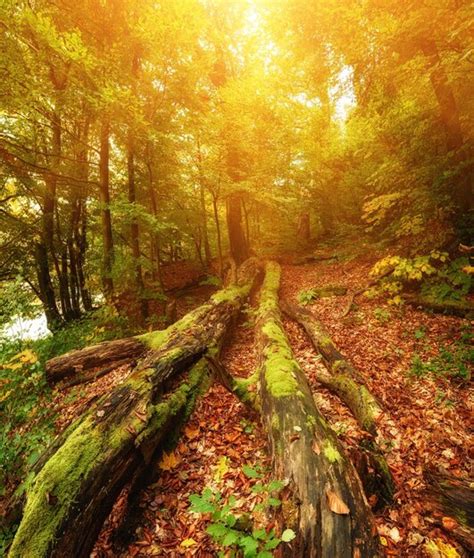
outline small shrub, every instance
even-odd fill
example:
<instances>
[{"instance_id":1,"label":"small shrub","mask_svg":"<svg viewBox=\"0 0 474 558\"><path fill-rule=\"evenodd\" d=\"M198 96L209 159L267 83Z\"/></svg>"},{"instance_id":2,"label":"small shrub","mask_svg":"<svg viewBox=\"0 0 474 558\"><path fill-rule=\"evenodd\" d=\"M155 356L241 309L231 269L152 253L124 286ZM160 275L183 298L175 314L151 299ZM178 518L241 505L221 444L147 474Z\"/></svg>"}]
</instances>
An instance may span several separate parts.
<instances>
[{"instance_id":1,"label":"small shrub","mask_svg":"<svg viewBox=\"0 0 474 558\"><path fill-rule=\"evenodd\" d=\"M298 302L303 305L307 305L311 303L316 297L316 293L315 289L310 289L308 290L303 290L299 292L298 297Z\"/></svg>"},{"instance_id":2,"label":"small shrub","mask_svg":"<svg viewBox=\"0 0 474 558\"><path fill-rule=\"evenodd\" d=\"M376 307L378 308L375 308L373 313L375 318L381 323L384 324L390 321L391 317L391 315L390 311L382 308Z\"/></svg>"},{"instance_id":3,"label":"small shrub","mask_svg":"<svg viewBox=\"0 0 474 558\"><path fill-rule=\"evenodd\" d=\"M245 558L271 558L273 550L277 548L282 542L289 542L295 537L295 533L290 529L285 529L280 537L276 536L274 529L268 531L264 528L255 528L251 514L236 514L237 500L233 494L225 503L220 492L205 488L201 495L195 494L190 495L190 510L195 513L211 514L211 521L206 530L217 545L226 550L219 551L219 556L230 556L234 557L241 556ZM256 482L252 488L252 492L266 495L265 500L254 508L255 512L271 507L280 507L281 501L270 494L282 489L285 484L279 481L273 481L268 484ZM243 466L243 472L247 477L257 480L263 477L256 467Z\"/></svg>"}]
</instances>

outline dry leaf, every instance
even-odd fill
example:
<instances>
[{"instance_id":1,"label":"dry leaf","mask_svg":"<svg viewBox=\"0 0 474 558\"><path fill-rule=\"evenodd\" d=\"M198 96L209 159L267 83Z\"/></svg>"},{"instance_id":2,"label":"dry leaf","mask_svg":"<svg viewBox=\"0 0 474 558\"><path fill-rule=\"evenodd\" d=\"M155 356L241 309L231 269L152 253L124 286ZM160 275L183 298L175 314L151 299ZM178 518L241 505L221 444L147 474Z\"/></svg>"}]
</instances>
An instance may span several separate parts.
<instances>
[{"instance_id":1,"label":"dry leaf","mask_svg":"<svg viewBox=\"0 0 474 558\"><path fill-rule=\"evenodd\" d=\"M316 455L320 455L321 451L321 450L317 442L314 440L312 444L312 448L314 452Z\"/></svg>"},{"instance_id":2,"label":"dry leaf","mask_svg":"<svg viewBox=\"0 0 474 558\"><path fill-rule=\"evenodd\" d=\"M345 515L349 514L350 512L349 508L335 492L331 490L327 490L326 493L330 510L334 513L338 514Z\"/></svg>"},{"instance_id":3,"label":"dry leaf","mask_svg":"<svg viewBox=\"0 0 474 558\"><path fill-rule=\"evenodd\" d=\"M189 425L184 428L184 433L187 438L191 440L192 440L198 437L200 432L199 426L198 428L193 428Z\"/></svg>"},{"instance_id":4,"label":"dry leaf","mask_svg":"<svg viewBox=\"0 0 474 558\"><path fill-rule=\"evenodd\" d=\"M159 466L162 470L169 471L176 467L181 461L181 458L173 452L167 453L163 451L163 455L159 463Z\"/></svg>"}]
</instances>

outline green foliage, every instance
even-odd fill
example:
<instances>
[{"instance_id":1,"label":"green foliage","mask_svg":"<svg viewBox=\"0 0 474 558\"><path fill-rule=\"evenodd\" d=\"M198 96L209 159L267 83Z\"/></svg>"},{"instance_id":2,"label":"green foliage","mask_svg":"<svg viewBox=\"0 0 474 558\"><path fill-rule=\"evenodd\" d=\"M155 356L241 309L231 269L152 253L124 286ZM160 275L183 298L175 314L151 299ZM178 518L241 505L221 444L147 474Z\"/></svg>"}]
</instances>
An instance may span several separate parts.
<instances>
[{"instance_id":1,"label":"green foliage","mask_svg":"<svg viewBox=\"0 0 474 558\"><path fill-rule=\"evenodd\" d=\"M216 276L210 275L200 282L200 285L204 286L206 285L210 286L221 287L222 285L222 280L220 277Z\"/></svg>"},{"instance_id":2,"label":"green foliage","mask_svg":"<svg viewBox=\"0 0 474 558\"><path fill-rule=\"evenodd\" d=\"M431 376L463 382L468 382L471 378L471 371L474 364L474 349L472 346L472 334L466 333L460 340L448 346L443 346L440 348L439 355L424 362L419 354L414 354L409 374L417 378L422 378L427 376Z\"/></svg>"},{"instance_id":3,"label":"green foliage","mask_svg":"<svg viewBox=\"0 0 474 558\"><path fill-rule=\"evenodd\" d=\"M273 556L272 551L278 547L282 542L290 542L295 537L295 533L290 529L284 530L281 536L277 537L273 528L269 531L263 528L254 527L252 517L248 514L240 514L236 513L237 501L233 494L225 503L219 492L206 488L201 495L195 494L190 495L190 510L195 513L210 514L212 522L208 525L206 531L219 546L228 550L219 552L219 556L229 556L228 551L232 557L257 558L265 558ZM263 502L254 508L254 512L263 511L270 507L280 507L281 501L270 494L280 491L285 484L275 480L267 484L255 483L252 488L252 492L266 496ZM263 475L255 468L245 465L242 472L252 479L260 479Z\"/></svg>"},{"instance_id":4,"label":"green foliage","mask_svg":"<svg viewBox=\"0 0 474 558\"><path fill-rule=\"evenodd\" d=\"M17 276L14 280L5 282L0 284L0 327L11 321L13 317L20 316L23 318L33 318L39 315L41 311L41 307L37 302L36 298L31 290L25 286L25 283L21 276Z\"/></svg>"},{"instance_id":5,"label":"green foliage","mask_svg":"<svg viewBox=\"0 0 474 558\"><path fill-rule=\"evenodd\" d=\"M52 438L54 434L54 412L49 409L47 405L51 393L44 376L43 367L33 344L28 345L18 342L4 342L0 347L0 384L1 388L0 403L0 411L2 418L0 426L0 486L5 487L8 482L22 477L27 469L36 461L44 448Z\"/></svg>"},{"instance_id":6,"label":"green foliage","mask_svg":"<svg viewBox=\"0 0 474 558\"><path fill-rule=\"evenodd\" d=\"M384 324L390 321L391 317L391 314L389 310L382 308L376 307L373 312L374 316L380 323Z\"/></svg>"},{"instance_id":7,"label":"green foliage","mask_svg":"<svg viewBox=\"0 0 474 558\"><path fill-rule=\"evenodd\" d=\"M308 290L303 290L298 293L298 302L303 305L307 305L317 298L317 294L315 289L310 289Z\"/></svg>"},{"instance_id":8,"label":"green foliage","mask_svg":"<svg viewBox=\"0 0 474 558\"><path fill-rule=\"evenodd\" d=\"M402 304L402 299L400 295L403 290L419 290L424 295L438 302L462 300L470 291L472 287L472 277L465 270L469 263L467 258L459 258L450 262L446 253L435 250L427 255L423 255L412 258L405 258L398 256L389 256L377 262L371 270L371 275L377 277L389 272L388 276L381 280L379 286L372 288L371 292L377 294L384 293L390 297L389 302L393 304Z\"/></svg>"}]
</instances>

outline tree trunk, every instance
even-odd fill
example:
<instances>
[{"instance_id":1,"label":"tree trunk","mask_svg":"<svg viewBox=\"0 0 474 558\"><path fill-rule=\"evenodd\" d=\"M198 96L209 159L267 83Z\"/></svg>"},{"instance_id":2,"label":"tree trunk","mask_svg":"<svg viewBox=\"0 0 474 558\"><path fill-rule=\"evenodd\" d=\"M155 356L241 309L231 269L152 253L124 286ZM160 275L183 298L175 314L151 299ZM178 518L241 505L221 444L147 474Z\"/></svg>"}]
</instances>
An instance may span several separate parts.
<instances>
[{"instance_id":1,"label":"tree trunk","mask_svg":"<svg viewBox=\"0 0 474 558\"><path fill-rule=\"evenodd\" d=\"M222 279L223 275L223 257L222 244L221 231L218 213L217 200L217 196L213 195L213 209L214 217L216 228L217 241L219 260L219 275Z\"/></svg>"},{"instance_id":2,"label":"tree trunk","mask_svg":"<svg viewBox=\"0 0 474 558\"><path fill-rule=\"evenodd\" d=\"M409 304L413 306L432 311L432 312L456 316L468 319L474 317L474 305L470 300L462 301L446 301L440 302L430 298L408 294L404 294L403 299Z\"/></svg>"},{"instance_id":3,"label":"tree trunk","mask_svg":"<svg viewBox=\"0 0 474 558\"><path fill-rule=\"evenodd\" d=\"M317 351L321 354L323 363L327 369L328 374L318 372L317 378L320 383L338 395L343 402L349 407L362 429L370 435L370 439L364 440L362 447L368 454L368 466L374 470L376 475L362 476L367 491L375 492L382 497L384 501L388 503L392 501L394 490L394 482L385 458L376 441L380 438L377 426L377 419L382 415L383 411L378 401L367 388L362 377L340 352L335 345L324 327L311 312L298 306L285 302L281 304L283 311L289 316L303 326Z\"/></svg>"},{"instance_id":4,"label":"tree trunk","mask_svg":"<svg viewBox=\"0 0 474 558\"><path fill-rule=\"evenodd\" d=\"M111 214L110 207L109 172L109 142L110 128L108 119L104 117L101 125L100 142L100 160L99 164L100 178L100 183L99 194L101 207L102 225L103 257L102 280L105 297L109 302L112 297L114 288L112 274L112 270L114 253Z\"/></svg>"},{"instance_id":5,"label":"tree trunk","mask_svg":"<svg viewBox=\"0 0 474 558\"><path fill-rule=\"evenodd\" d=\"M134 278L136 291L140 304L140 315L143 323L148 317L148 302L145 297L144 289L144 285L140 260L139 226L137 218L134 214L130 227L130 237L132 252L134 271ZM128 179L128 202L134 207L136 203L135 161L133 132L129 130L127 159Z\"/></svg>"},{"instance_id":6,"label":"tree trunk","mask_svg":"<svg viewBox=\"0 0 474 558\"><path fill-rule=\"evenodd\" d=\"M422 50L429 61L432 69L430 75L430 80L437 100L440 108L441 121L444 127L446 135L446 146L448 152L454 152L455 159L459 164L466 159L465 155L459 152L464 145L459 108L442 61L440 57L437 45L433 39L425 39L422 44ZM471 209L473 197L472 174L472 164L470 164L469 169L465 169L457 179L456 189L453 196L459 208L459 214L463 215Z\"/></svg>"},{"instance_id":7,"label":"tree trunk","mask_svg":"<svg viewBox=\"0 0 474 558\"><path fill-rule=\"evenodd\" d=\"M47 361L46 366L46 378L51 385L67 378L87 375L91 371L95 369L113 364L115 362L123 362L127 361L131 362L144 354L148 349L146 342L141 341L139 337L132 337L123 339L108 341L82 349L74 350L54 358Z\"/></svg>"},{"instance_id":8,"label":"tree trunk","mask_svg":"<svg viewBox=\"0 0 474 558\"><path fill-rule=\"evenodd\" d=\"M205 259L206 267L209 267L212 257L210 247L208 231L207 218L206 208L205 201L205 190L203 184L200 184L200 196L201 216L203 236L204 251L205 255Z\"/></svg>"},{"instance_id":9,"label":"tree trunk","mask_svg":"<svg viewBox=\"0 0 474 558\"><path fill-rule=\"evenodd\" d=\"M302 212L299 217L298 227L297 234L298 241L303 244L308 244L311 238L310 229L310 216L308 212Z\"/></svg>"},{"instance_id":10,"label":"tree trunk","mask_svg":"<svg viewBox=\"0 0 474 558\"><path fill-rule=\"evenodd\" d=\"M161 442L176 425L180 418L188 413L190 404L203 382L205 363L195 365L208 348L218 346L227 328L250 290L256 267L249 264L242 272L240 285L217 292L208 303L193 311L167 330L142 336L150 350L133 374L123 383L104 396L84 415L69 427L63 443L50 455L27 493L23 516L9 553L10 558L34 558L72 556L80 558L89 556L97 536L118 495L127 482L136 483L159 452ZM170 392L168 386L172 380L176 386L179 374L184 372L195 364L185 380Z\"/></svg>"},{"instance_id":11,"label":"tree trunk","mask_svg":"<svg viewBox=\"0 0 474 558\"><path fill-rule=\"evenodd\" d=\"M52 332L61 325L62 319L57 307L54 290L51 279L47 251L47 249L44 243L39 242L35 244L35 264L38 282L39 291L46 317L48 327Z\"/></svg>"},{"instance_id":12,"label":"tree trunk","mask_svg":"<svg viewBox=\"0 0 474 558\"><path fill-rule=\"evenodd\" d=\"M334 432L330 429L316 407L306 378L295 360L281 323L278 305L278 290L280 282L280 267L275 263L268 263L262 288L257 323L258 349L261 356L259 371L262 414L267 427L274 464L275 477L281 479L288 479L287 493L283 498L287 505L283 509L283 524L296 532L295 540L282 551L284 556L311 558L315 557L334 558L370 557L379 555L377 531L374 524L371 511L361 487L360 479L350 461L346 458Z\"/></svg>"},{"instance_id":13,"label":"tree trunk","mask_svg":"<svg viewBox=\"0 0 474 558\"><path fill-rule=\"evenodd\" d=\"M360 479L350 461L346 458L334 432L330 429L316 407L306 378L295 360L282 326L278 304L278 291L280 279L280 269L277 263L268 263L266 269L266 274L260 297L257 325L258 333L258 347L261 358L259 369L260 395L263 417L267 427L273 459L273 467L276 478L289 481L283 496L283 525L294 530L296 534L294 541L283 549L283 556L307 558L334 558L373 557L380 556L377 533L371 511L361 487Z\"/></svg>"},{"instance_id":14,"label":"tree trunk","mask_svg":"<svg viewBox=\"0 0 474 558\"><path fill-rule=\"evenodd\" d=\"M242 224L242 198L240 193L232 193L227 198L227 202L226 206L227 212L227 221L230 250L231 255L238 266L249 257L249 247L244 232Z\"/></svg>"}]
</instances>

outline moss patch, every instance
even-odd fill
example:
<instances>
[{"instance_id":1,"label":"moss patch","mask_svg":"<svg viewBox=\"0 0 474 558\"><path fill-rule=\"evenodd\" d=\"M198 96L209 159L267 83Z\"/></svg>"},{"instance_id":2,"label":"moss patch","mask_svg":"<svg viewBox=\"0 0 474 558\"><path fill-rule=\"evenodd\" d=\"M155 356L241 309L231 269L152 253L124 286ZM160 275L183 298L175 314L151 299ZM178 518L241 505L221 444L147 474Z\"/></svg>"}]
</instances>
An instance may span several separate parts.
<instances>
[{"instance_id":1,"label":"moss patch","mask_svg":"<svg viewBox=\"0 0 474 558\"><path fill-rule=\"evenodd\" d=\"M9 558L39 558L48 555L49 545L56 537L57 532L71 505L77 497L77 494L83 480L102 457L103 441L102 436L92 427L91 420L87 417L72 433L63 445L46 464L36 478L33 486L27 497L23 518L9 553Z\"/></svg>"}]
</instances>

